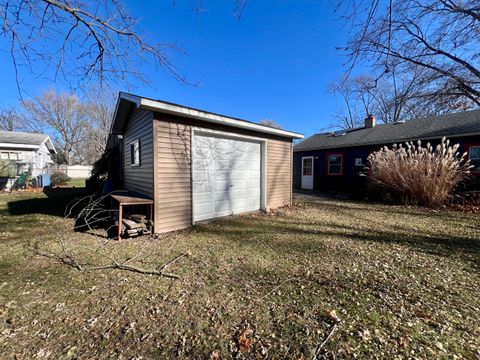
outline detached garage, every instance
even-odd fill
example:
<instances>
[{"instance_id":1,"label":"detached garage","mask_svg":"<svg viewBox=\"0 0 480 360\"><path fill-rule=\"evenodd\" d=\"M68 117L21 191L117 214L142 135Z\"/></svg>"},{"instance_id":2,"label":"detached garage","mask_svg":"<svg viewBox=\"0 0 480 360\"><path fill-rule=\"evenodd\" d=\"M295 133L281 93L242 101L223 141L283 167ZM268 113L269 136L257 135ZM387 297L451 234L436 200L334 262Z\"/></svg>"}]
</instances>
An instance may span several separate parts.
<instances>
[{"instance_id":1,"label":"detached garage","mask_svg":"<svg viewBox=\"0 0 480 360\"><path fill-rule=\"evenodd\" d=\"M292 169L293 139L302 139L303 135L288 131L166 102L149 99L130 94L120 93L112 125L109 144L120 146L122 157L122 181L124 189L154 200L154 232L159 233L186 228L197 222L257 210L268 210L292 203Z\"/></svg>"}]
</instances>

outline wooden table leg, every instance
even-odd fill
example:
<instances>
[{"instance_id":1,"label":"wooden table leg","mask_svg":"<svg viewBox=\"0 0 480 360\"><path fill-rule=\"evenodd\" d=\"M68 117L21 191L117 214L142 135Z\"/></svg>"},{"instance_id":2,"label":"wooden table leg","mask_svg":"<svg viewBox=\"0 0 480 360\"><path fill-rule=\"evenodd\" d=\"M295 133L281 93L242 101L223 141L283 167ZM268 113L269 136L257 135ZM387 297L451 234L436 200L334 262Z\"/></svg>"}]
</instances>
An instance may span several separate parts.
<instances>
[{"instance_id":1,"label":"wooden table leg","mask_svg":"<svg viewBox=\"0 0 480 360\"><path fill-rule=\"evenodd\" d=\"M153 222L151 223L154 224L153 217L153 204L150 204L150 220ZM151 235L153 235L153 225L150 228Z\"/></svg>"},{"instance_id":2,"label":"wooden table leg","mask_svg":"<svg viewBox=\"0 0 480 360\"><path fill-rule=\"evenodd\" d=\"M123 213L122 215L123 209L123 207L120 203L119 207L118 226L118 239L120 242L121 238L123 223L123 218L122 220Z\"/></svg>"}]
</instances>

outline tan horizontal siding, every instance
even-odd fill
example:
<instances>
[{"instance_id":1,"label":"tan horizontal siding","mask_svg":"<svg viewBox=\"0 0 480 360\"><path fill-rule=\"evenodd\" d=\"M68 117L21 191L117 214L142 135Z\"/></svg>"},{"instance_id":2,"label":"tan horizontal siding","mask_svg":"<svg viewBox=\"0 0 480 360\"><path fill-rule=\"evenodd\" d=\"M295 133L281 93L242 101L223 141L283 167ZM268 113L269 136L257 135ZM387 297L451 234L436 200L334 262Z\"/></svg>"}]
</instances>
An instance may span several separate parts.
<instances>
[{"instance_id":1,"label":"tan horizontal siding","mask_svg":"<svg viewBox=\"0 0 480 360\"><path fill-rule=\"evenodd\" d=\"M266 181L267 187L267 210L291 203L292 189L292 144L291 140L264 134L212 124L204 123L195 120L154 113L154 139L153 144L155 164L155 232L175 231L190 226L192 222L191 213L192 200L191 187L191 126L204 127L209 129L230 132L263 138L267 139L267 177Z\"/></svg>"},{"instance_id":2,"label":"tan horizontal siding","mask_svg":"<svg viewBox=\"0 0 480 360\"><path fill-rule=\"evenodd\" d=\"M191 211L191 165L190 161L191 151L191 128L187 125L164 121L156 119L154 122L155 134L154 144L156 161L156 184L155 221L155 232L165 232L182 229L188 227L192 224Z\"/></svg>"},{"instance_id":3,"label":"tan horizontal siding","mask_svg":"<svg viewBox=\"0 0 480 360\"><path fill-rule=\"evenodd\" d=\"M267 177L266 181L267 193L267 210L285 205L291 204L292 194L292 140L277 140L269 139L267 142Z\"/></svg>"},{"instance_id":4,"label":"tan horizontal siding","mask_svg":"<svg viewBox=\"0 0 480 360\"><path fill-rule=\"evenodd\" d=\"M124 131L124 137L123 141L124 149L124 188L128 190L137 192L153 198L154 194L153 177L153 131L152 127L153 121L153 114L148 111L136 109L132 113ZM140 166L131 166L130 161L130 143L137 139L140 141Z\"/></svg>"}]
</instances>

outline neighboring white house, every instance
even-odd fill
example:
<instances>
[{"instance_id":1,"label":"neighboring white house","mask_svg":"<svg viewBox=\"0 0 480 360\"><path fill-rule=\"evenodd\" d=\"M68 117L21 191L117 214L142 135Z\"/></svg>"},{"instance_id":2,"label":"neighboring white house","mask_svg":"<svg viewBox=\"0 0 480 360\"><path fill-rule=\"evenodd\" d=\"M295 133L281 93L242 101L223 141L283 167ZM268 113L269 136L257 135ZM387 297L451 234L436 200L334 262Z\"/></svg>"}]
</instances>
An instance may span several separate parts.
<instances>
[{"instance_id":1,"label":"neighboring white house","mask_svg":"<svg viewBox=\"0 0 480 360\"><path fill-rule=\"evenodd\" d=\"M0 189L8 189L13 183L16 177L26 171L30 171L33 178L46 172L47 169L53 162L51 155L56 153L55 148L49 136L45 134L5 131L0 131L0 161L3 165L8 164L15 167L15 177L12 176L11 171L7 176L5 172L0 174Z\"/></svg>"}]
</instances>

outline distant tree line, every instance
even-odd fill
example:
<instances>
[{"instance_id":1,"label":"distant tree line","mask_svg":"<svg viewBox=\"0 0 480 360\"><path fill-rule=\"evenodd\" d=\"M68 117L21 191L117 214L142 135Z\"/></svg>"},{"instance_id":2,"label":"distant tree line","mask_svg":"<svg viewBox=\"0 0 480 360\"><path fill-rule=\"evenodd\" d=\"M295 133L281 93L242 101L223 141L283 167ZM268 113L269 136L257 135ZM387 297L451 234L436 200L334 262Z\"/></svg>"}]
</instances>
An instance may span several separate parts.
<instances>
[{"instance_id":1,"label":"distant tree line","mask_svg":"<svg viewBox=\"0 0 480 360\"><path fill-rule=\"evenodd\" d=\"M350 1L336 1L335 8L350 35L347 45L339 48L347 57L347 74L330 86L330 91L341 96L345 104L335 115L341 127L348 128L359 126L368 113L372 113L382 122L388 123L423 116L476 108L480 107L480 0L457 1L453 0L399 0L379 1L354 0ZM359 67L370 74L357 76Z\"/></svg>"},{"instance_id":2,"label":"distant tree line","mask_svg":"<svg viewBox=\"0 0 480 360\"><path fill-rule=\"evenodd\" d=\"M104 152L109 132L115 104L114 95L108 92L101 93L94 91L84 99L80 99L74 94L61 92L57 93L50 89L42 95L26 99L16 108L11 108L0 110L0 129L10 131L23 131L49 134L58 152L54 159L57 164L93 164Z\"/></svg>"}]
</instances>

